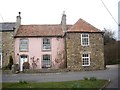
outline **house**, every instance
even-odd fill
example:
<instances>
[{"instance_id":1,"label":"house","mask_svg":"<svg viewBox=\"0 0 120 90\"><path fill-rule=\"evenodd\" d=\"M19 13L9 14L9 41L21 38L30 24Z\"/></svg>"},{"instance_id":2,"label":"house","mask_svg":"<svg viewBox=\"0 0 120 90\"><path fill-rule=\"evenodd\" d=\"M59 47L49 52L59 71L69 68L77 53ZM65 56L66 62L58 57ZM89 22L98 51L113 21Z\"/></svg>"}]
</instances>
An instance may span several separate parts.
<instances>
[{"instance_id":1,"label":"house","mask_svg":"<svg viewBox=\"0 0 120 90\"><path fill-rule=\"evenodd\" d=\"M48 68L53 68L55 69L60 68L64 68L66 66L65 63L65 42L64 37L65 35L63 29L64 31L64 24L65 18L64 17L66 17L64 14L63 18L61 24L47 25L20 25L21 19L20 15L17 17L18 21L17 23L19 24L17 29L15 31L15 63L19 63L20 65L20 71L24 70L23 69L23 63L25 62L29 62L30 64L30 68L32 69L37 68L35 69ZM69 25L66 27L69 28Z\"/></svg>"},{"instance_id":2,"label":"house","mask_svg":"<svg viewBox=\"0 0 120 90\"><path fill-rule=\"evenodd\" d=\"M1 64L0 62L1 67L4 67L8 65L9 61L10 54L13 58L14 56L14 37L13 39L14 34L13 36L14 32L15 22L2 22L4 23L0 23L1 28L0 33L0 60Z\"/></svg>"},{"instance_id":3,"label":"house","mask_svg":"<svg viewBox=\"0 0 120 90\"><path fill-rule=\"evenodd\" d=\"M103 32L102 32L98 29L93 26L82 19L79 19L76 23L67 30L67 36L66 40L67 48L67 67L71 69L84 70L91 70L104 69L104 51Z\"/></svg>"},{"instance_id":4,"label":"house","mask_svg":"<svg viewBox=\"0 0 120 90\"><path fill-rule=\"evenodd\" d=\"M96 69L104 69L104 62L103 43L103 33L99 30L85 21L81 19L73 25L67 25L66 22L66 16L64 12L62 16L61 24L41 25L21 25L21 17L19 12L19 16L17 16L16 28L14 34L15 32L14 40L15 38L15 53L14 57L15 57L14 63L19 64L20 66L20 71L23 71L23 64L24 62L28 62L30 65L30 69L35 69L50 68L54 69L65 68L71 69L82 70L91 69L89 70Z\"/></svg>"},{"instance_id":5,"label":"house","mask_svg":"<svg viewBox=\"0 0 120 90\"><path fill-rule=\"evenodd\" d=\"M0 32L0 68L2 68L2 32ZM0 25L1 28L3 26L1 25Z\"/></svg>"}]
</instances>

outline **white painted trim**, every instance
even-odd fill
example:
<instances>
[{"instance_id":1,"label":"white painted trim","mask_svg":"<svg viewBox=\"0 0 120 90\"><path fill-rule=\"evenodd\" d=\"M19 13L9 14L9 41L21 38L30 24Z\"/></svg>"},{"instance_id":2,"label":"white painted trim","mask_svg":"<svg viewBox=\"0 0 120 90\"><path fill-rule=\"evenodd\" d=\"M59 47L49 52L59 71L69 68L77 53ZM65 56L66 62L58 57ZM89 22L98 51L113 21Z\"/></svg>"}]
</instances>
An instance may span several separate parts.
<instances>
[{"instance_id":1,"label":"white painted trim","mask_svg":"<svg viewBox=\"0 0 120 90\"><path fill-rule=\"evenodd\" d=\"M52 49L52 39L48 37L43 37L42 40L42 45L41 45L42 47L42 51L51 51ZM45 38L50 40L50 49L44 49L43 46L43 39L45 39Z\"/></svg>"},{"instance_id":2,"label":"white painted trim","mask_svg":"<svg viewBox=\"0 0 120 90\"><path fill-rule=\"evenodd\" d=\"M90 53L84 52L86 53L82 53L81 58L82 56L82 61L83 63L83 59L82 55L84 54L88 54L88 57L84 57L84 58L88 58L88 60L89 64L87 65L83 65L83 64L82 62L82 66L90 66Z\"/></svg>"},{"instance_id":3,"label":"white painted trim","mask_svg":"<svg viewBox=\"0 0 120 90\"><path fill-rule=\"evenodd\" d=\"M89 46L90 44L89 34L87 33L82 33L81 36L81 45L84 46ZM83 37L82 36L83 34L87 34L88 36L88 45L84 45L82 39Z\"/></svg>"}]
</instances>

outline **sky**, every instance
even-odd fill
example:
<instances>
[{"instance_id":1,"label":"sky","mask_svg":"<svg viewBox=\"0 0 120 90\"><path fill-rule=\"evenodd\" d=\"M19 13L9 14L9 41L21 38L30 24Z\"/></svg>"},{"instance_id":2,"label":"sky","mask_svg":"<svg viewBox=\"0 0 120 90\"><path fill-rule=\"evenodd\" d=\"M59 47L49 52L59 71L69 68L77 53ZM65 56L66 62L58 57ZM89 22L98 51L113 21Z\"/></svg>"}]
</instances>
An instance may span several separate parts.
<instances>
[{"instance_id":1,"label":"sky","mask_svg":"<svg viewBox=\"0 0 120 90\"><path fill-rule=\"evenodd\" d=\"M115 32L115 38L117 38L118 25L112 18L105 8L101 1L101 0L4 0L0 0L0 22L14 22L16 21L16 17L18 14L18 12L21 12L21 18L22 16L21 24L25 25L26 24L60 24L63 11L65 11L66 16L67 20L67 24L72 24L76 23L81 17L83 19L97 28L101 30L102 30L105 28ZM102 0L110 11L116 21L118 22L118 3L120 0Z\"/></svg>"}]
</instances>

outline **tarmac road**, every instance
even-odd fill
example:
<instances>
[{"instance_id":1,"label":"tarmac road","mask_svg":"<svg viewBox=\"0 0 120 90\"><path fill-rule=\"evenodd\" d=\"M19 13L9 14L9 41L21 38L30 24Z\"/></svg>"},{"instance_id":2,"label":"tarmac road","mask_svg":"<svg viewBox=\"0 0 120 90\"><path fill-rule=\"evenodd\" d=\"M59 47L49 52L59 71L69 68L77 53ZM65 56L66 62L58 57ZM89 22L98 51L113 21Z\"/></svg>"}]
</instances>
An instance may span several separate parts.
<instances>
[{"instance_id":1,"label":"tarmac road","mask_svg":"<svg viewBox=\"0 0 120 90\"><path fill-rule=\"evenodd\" d=\"M52 73L45 73L29 74L21 74L23 73L17 74L3 74L2 77L2 82L19 82L19 80L23 80L31 82L50 82L63 81L76 80L80 80L85 78L83 77L96 77L98 79L107 79L109 80L110 78L111 82L106 88L118 88L118 78L119 80L118 70L120 71L118 68L118 65L108 65L106 70L90 71L74 72L68 72Z\"/></svg>"}]
</instances>

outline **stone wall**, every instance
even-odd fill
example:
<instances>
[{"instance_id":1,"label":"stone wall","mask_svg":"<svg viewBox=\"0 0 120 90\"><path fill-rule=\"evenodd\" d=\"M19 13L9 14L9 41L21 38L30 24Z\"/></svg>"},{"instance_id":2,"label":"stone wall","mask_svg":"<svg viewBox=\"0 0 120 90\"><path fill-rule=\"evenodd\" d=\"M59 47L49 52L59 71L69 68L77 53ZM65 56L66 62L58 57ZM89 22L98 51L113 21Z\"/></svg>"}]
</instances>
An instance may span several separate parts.
<instances>
[{"instance_id":1,"label":"stone wall","mask_svg":"<svg viewBox=\"0 0 120 90\"><path fill-rule=\"evenodd\" d=\"M2 53L3 54L2 57L3 55L2 60L3 65L2 63L3 67L8 65L9 61L9 57L11 54L13 58L14 54L14 48L13 35L13 31L8 31L6 32L2 32Z\"/></svg>"},{"instance_id":2,"label":"stone wall","mask_svg":"<svg viewBox=\"0 0 120 90\"><path fill-rule=\"evenodd\" d=\"M67 37L66 41L67 45L67 67L68 69L79 70L91 70L104 69L104 50L103 41L103 37L102 33L89 33L90 46L89 44L89 46L81 46L81 33L67 33ZM90 54L90 66L82 66L82 53L84 53L85 52L89 52Z\"/></svg>"}]
</instances>

